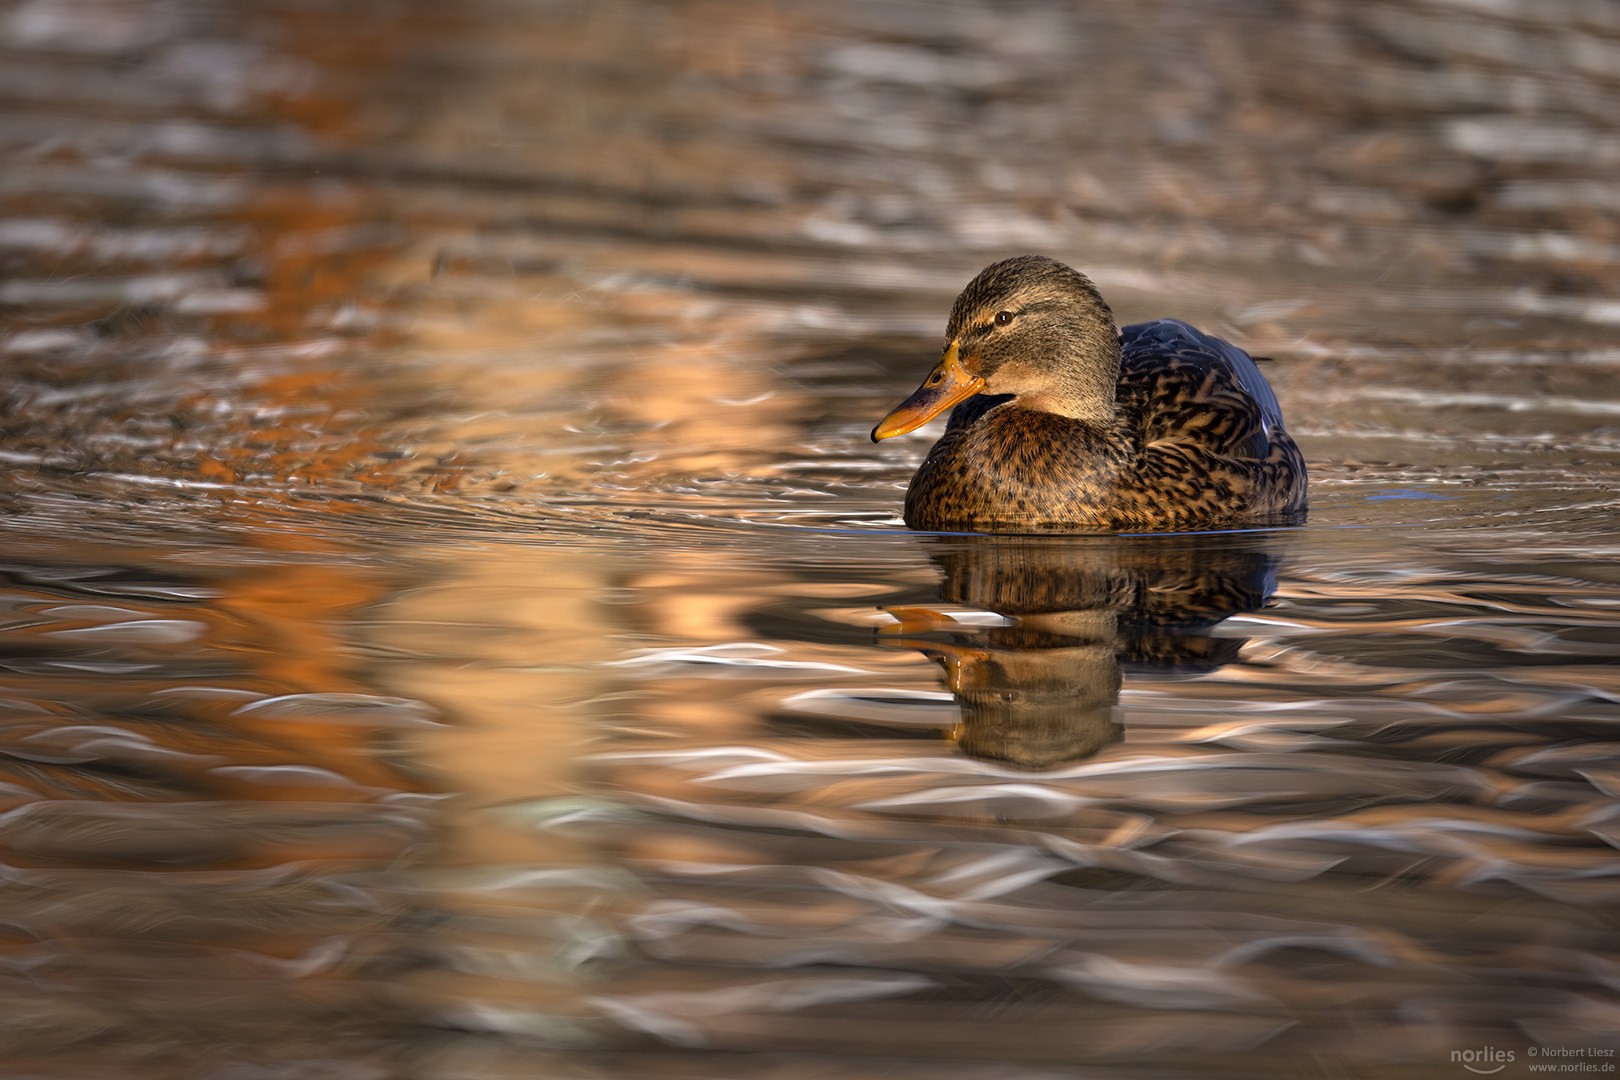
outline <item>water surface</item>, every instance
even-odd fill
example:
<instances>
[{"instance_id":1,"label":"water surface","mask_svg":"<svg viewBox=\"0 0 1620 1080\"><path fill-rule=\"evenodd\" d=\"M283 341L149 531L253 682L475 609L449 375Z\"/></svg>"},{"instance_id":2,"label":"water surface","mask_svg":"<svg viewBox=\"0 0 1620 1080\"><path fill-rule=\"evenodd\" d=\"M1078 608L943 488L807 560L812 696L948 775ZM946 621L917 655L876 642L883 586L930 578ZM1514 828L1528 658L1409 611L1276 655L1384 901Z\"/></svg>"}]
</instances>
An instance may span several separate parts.
<instances>
[{"instance_id":1,"label":"water surface","mask_svg":"<svg viewBox=\"0 0 1620 1080\"><path fill-rule=\"evenodd\" d=\"M1605 5L1514 3L1019 5L466 4L27 0L0 7L0 280L5 653L0 658L0 1047L17 1075L48 1077L1436 1077L1565 1048L1599 1071L1620 1027L1617 451L1620 23ZM953 295L985 262L1035 249L1090 272L1123 320L1179 316L1261 355L1313 475L1305 527L1218 534L1025 538L913 535L898 520L904 485L938 428L872 446L865 433L928 367Z\"/></svg>"}]
</instances>

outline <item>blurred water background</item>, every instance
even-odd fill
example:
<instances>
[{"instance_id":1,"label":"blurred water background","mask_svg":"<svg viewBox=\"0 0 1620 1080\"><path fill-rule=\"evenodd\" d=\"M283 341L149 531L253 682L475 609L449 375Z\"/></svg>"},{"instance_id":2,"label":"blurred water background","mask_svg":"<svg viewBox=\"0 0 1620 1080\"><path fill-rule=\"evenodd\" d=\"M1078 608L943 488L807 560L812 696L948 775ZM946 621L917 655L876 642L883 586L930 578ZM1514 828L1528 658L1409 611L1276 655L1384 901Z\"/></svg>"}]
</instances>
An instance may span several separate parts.
<instances>
[{"instance_id":1,"label":"blurred water background","mask_svg":"<svg viewBox=\"0 0 1620 1080\"><path fill-rule=\"evenodd\" d=\"M1151 0L757 3L734 0L8 0L0 5L0 572L0 1058L14 1077L209 1080L892 1077L937 1080L1454 1076L1562 1048L1600 1070L1620 1031L1620 514L1620 7L1608 0ZM1177 537L971 538L908 534L898 506L933 430L873 447L865 434L933 361L953 295L987 261L1033 250L1090 272L1124 321L1174 315L1261 354L1313 474L1312 515L1304 529Z\"/></svg>"}]
</instances>

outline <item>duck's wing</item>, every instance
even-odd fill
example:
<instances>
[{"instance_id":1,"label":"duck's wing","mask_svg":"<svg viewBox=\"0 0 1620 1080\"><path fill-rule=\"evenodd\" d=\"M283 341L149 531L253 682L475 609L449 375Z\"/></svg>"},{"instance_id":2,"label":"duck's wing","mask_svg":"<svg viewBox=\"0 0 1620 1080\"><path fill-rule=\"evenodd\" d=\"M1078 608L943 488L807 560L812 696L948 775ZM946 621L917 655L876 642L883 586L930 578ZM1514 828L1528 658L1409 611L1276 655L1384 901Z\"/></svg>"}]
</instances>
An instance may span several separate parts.
<instances>
[{"instance_id":1,"label":"duck's wing","mask_svg":"<svg viewBox=\"0 0 1620 1080\"><path fill-rule=\"evenodd\" d=\"M1272 389L1249 355L1227 342L1171 318L1127 326L1121 331L1122 369L1119 389L1121 410L1131 418L1145 443L1165 442L1196 446L1214 454L1262 460L1269 455L1275 433L1283 432L1282 412Z\"/></svg>"}]
</instances>

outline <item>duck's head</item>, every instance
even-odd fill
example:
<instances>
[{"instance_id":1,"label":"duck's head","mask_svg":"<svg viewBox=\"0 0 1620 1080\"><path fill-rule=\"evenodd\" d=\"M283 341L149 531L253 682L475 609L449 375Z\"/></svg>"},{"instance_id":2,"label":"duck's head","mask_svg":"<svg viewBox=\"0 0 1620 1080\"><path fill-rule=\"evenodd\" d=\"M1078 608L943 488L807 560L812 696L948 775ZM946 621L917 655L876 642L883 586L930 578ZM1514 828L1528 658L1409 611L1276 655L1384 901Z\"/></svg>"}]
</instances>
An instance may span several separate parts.
<instances>
[{"instance_id":1,"label":"duck's head","mask_svg":"<svg viewBox=\"0 0 1620 1080\"><path fill-rule=\"evenodd\" d=\"M991 264L972 280L955 301L949 318L944 353L917 391L884 417L871 433L874 441L910 432L951 407L975 395L1011 395L1022 407L1100 423L1112 420L1120 357L1119 333L1110 310L1091 281L1078 271L1045 256L1026 255Z\"/></svg>"}]
</instances>

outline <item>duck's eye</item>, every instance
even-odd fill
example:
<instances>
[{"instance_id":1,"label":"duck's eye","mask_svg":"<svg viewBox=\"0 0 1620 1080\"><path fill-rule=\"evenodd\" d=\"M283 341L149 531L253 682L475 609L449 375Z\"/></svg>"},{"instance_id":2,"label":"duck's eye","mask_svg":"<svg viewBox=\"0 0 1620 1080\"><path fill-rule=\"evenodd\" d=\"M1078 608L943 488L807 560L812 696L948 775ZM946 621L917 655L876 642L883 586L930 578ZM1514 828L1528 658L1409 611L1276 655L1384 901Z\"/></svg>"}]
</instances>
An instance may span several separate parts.
<instances>
[{"instance_id":1,"label":"duck's eye","mask_svg":"<svg viewBox=\"0 0 1620 1080\"><path fill-rule=\"evenodd\" d=\"M998 312L994 318L995 325L1004 326L1011 322L1014 316L1012 312L1004 310Z\"/></svg>"}]
</instances>

